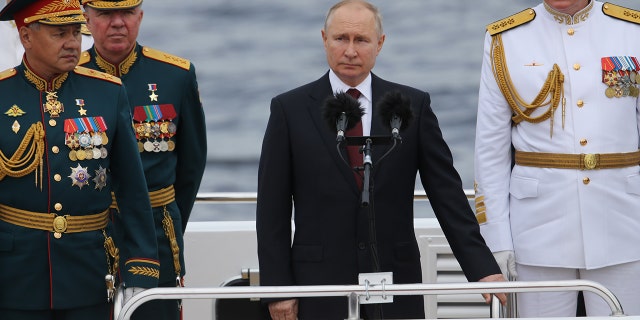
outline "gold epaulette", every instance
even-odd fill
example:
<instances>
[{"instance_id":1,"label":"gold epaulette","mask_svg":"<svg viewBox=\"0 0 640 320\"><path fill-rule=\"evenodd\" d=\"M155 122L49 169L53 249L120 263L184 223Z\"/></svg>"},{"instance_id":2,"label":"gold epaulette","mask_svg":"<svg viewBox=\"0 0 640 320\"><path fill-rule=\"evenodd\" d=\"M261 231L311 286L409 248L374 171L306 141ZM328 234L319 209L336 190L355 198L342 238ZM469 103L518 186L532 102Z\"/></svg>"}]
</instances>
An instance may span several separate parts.
<instances>
[{"instance_id":1,"label":"gold epaulette","mask_svg":"<svg viewBox=\"0 0 640 320\"><path fill-rule=\"evenodd\" d=\"M170 64L174 65L183 69L188 70L190 69L190 61L186 59L173 55L151 48L147 47L143 47L142 51L143 55L152 59L164 62Z\"/></svg>"},{"instance_id":2,"label":"gold epaulette","mask_svg":"<svg viewBox=\"0 0 640 320\"><path fill-rule=\"evenodd\" d=\"M627 8L610 3L607 2L603 4L602 10L604 14L615 18L634 23L640 24L640 11L635 10Z\"/></svg>"},{"instance_id":3,"label":"gold epaulette","mask_svg":"<svg viewBox=\"0 0 640 320\"><path fill-rule=\"evenodd\" d=\"M10 68L12 69L3 70L5 71L0 72L0 81L8 78L12 77L17 74L17 72L15 68Z\"/></svg>"},{"instance_id":4,"label":"gold epaulette","mask_svg":"<svg viewBox=\"0 0 640 320\"><path fill-rule=\"evenodd\" d=\"M91 57L88 51L83 51L80 56L80 58L78 64L79 65L83 65L91 61Z\"/></svg>"},{"instance_id":5,"label":"gold epaulette","mask_svg":"<svg viewBox=\"0 0 640 320\"><path fill-rule=\"evenodd\" d=\"M85 35L91 36L91 32L90 31L84 22L82 25L81 23L81 32L84 36Z\"/></svg>"},{"instance_id":6,"label":"gold epaulette","mask_svg":"<svg viewBox=\"0 0 640 320\"><path fill-rule=\"evenodd\" d=\"M118 84L122 84L122 82L120 78L113 76L109 74L98 71L84 67L80 66L76 66L74 70L75 73L78 74L98 79L100 79L114 83Z\"/></svg>"},{"instance_id":7,"label":"gold epaulette","mask_svg":"<svg viewBox=\"0 0 640 320\"><path fill-rule=\"evenodd\" d=\"M536 15L535 11L530 8L522 11L506 18L497 21L492 23L487 26L487 30L490 35L494 35L527 23L535 19Z\"/></svg>"}]
</instances>

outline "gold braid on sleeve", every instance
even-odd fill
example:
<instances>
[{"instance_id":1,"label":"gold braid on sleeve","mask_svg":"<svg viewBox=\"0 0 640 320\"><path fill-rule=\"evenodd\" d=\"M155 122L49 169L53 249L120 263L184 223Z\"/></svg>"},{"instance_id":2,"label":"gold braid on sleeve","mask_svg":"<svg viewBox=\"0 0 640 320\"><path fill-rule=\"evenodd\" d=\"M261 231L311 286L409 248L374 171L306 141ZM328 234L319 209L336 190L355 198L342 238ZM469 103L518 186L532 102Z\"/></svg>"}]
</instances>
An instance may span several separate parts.
<instances>
[{"instance_id":1,"label":"gold braid on sleeve","mask_svg":"<svg viewBox=\"0 0 640 320\"><path fill-rule=\"evenodd\" d=\"M564 128L565 116L565 107L566 101L564 97L564 77L558 65L554 64L552 69L549 73L543 86L534 100L530 103L525 102L516 90L515 86L510 77L507 65L501 34L497 34L492 37L491 52L493 74L502 93L513 112L512 122L514 126L523 121L534 123L539 123L550 118L550 138L553 134L553 127L554 111L562 100L562 128ZM536 109L547 106L547 110L539 116L530 116Z\"/></svg>"},{"instance_id":2,"label":"gold braid on sleeve","mask_svg":"<svg viewBox=\"0 0 640 320\"><path fill-rule=\"evenodd\" d=\"M0 150L0 181L4 179L7 175L14 178L25 176L35 171L35 182L37 187L39 182L42 190L42 178L44 146L44 130L41 121L31 125L13 155L9 158ZM40 175L38 180L38 169L40 170Z\"/></svg>"}]
</instances>

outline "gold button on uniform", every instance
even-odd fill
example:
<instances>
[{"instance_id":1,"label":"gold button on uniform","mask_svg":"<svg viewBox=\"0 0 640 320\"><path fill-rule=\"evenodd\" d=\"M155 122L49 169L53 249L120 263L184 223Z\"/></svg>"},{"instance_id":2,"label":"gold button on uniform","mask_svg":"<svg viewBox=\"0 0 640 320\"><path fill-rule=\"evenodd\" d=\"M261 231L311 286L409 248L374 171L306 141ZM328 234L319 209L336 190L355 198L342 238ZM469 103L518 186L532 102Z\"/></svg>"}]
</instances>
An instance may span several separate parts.
<instances>
[{"instance_id":1,"label":"gold button on uniform","mask_svg":"<svg viewBox=\"0 0 640 320\"><path fill-rule=\"evenodd\" d=\"M62 209L62 204L58 203L57 203L54 205L54 209L57 211L61 211Z\"/></svg>"},{"instance_id":2,"label":"gold button on uniform","mask_svg":"<svg viewBox=\"0 0 640 320\"><path fill-rule=\"evenodd\" d=\"M583 184L588 185L590 183L590 179L588 177L584 177L586 178L583 178Z\"/></svg>"},{"instance_id":3,"label":"gold button on uniform","mask_svg":"<svg viewBox=\"0 0 640 320\"><path fill-rule=\"evenodd\" d=\"M52 152L56 154L59 153L59 147L55 146L52 147Z\"/></svg>"},{"instance_id":4,"label":"gold button on uniform","mask_svg":"<svg viewBox=\"0 0 640 320\"><path fill-rule=\"evenodd\" d=\"M58 182L59 182L63 179L62 178L60 174L55 174L54 176L54 180Z\"/></svg>"},{"instance_id":5,"label":"gold button on uniform","mask_svg":"<svg viewBox=\"0 0 640 320\"><path fill-rule=\"evenodd\" d=\"M57 123L56 120L52 119L50 119L48 123L49 123L50 126L55 127Z\"/></svg>"},{"instance_id":6,"label":"gold button on uniform","mask_svg":"<svg viewBox=\"0 0 640 320\"><path fill-rule=\"evenodd\" d=\"M587 139L581 139L580 141L580 145L583 146L587 145L588 141Z\"/></svg>"},{"instance_id":7,"label":"gold button on uniform","mask_svg":"<svg viewBox=\"0 0 640 320\"><path fill-rule=\"evenodd\" d=\"M575 34L575 30L572 28L571 28L567 30L568 35L573 36Z\"/></svg>"},{"instance_id":8,"label":"gold button on uniform","mask_svg":"<svg viewBox=\"0 0 640 320\"><path fill-rule=\"evenodd\" d=\"M582 107L584 106L584 101L580 99L580 100L577 101L577 106L581 108Z\"/></svg>"},{"instance_id":9,"label":"gold button on uniform","mask_svg":"<svg viewBox=\"0 0 640 320\"><path fill-rule=\"evenodd\" d=\"M581 65L577 63L573 65L573 69L577 71L578 70L580 70L581 66Z\"/></svg>"}]
</instances>

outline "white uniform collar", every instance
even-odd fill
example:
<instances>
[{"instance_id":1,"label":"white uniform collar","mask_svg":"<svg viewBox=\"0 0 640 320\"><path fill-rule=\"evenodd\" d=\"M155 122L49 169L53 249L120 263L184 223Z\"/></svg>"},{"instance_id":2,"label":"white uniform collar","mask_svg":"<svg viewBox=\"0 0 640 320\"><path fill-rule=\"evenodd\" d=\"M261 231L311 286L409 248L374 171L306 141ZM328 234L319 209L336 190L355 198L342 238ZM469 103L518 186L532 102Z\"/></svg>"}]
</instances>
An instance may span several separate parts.
<instances>
[{"instance_id":1,"label":"white uniform collar","mask_svg":"<svg viewBox=\"0 0 640 320\"><path fill-rule=\"evenodd\" d=\"M548 13L552 15L554 20L560 24L573 25L586 21L589 17L594 5L594 0L591 0L587 6L581 10L576 13L572 16L558 11L549 6L546 2L543 2L545 8Z\"/></svg>"}]
</instances>

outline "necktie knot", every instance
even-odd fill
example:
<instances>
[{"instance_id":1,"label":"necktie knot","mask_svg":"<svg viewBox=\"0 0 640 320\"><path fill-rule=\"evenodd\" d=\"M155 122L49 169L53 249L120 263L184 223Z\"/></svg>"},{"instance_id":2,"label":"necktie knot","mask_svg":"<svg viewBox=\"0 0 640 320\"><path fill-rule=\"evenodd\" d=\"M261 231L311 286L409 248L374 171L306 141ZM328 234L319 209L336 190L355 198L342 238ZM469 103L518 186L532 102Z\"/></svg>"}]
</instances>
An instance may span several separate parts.
<instances>
[{"instance_id":1,"label":"necktie knot","mask_svg":"<svg viewBox=\"0 0 640 320\"><path fill-rule=\"evenodd\" d=\"M361 95L361 92L357 89L353 88L349 88L346 93L353 97L354 99L358 99Z\"/></svg>"}]
</instances>

